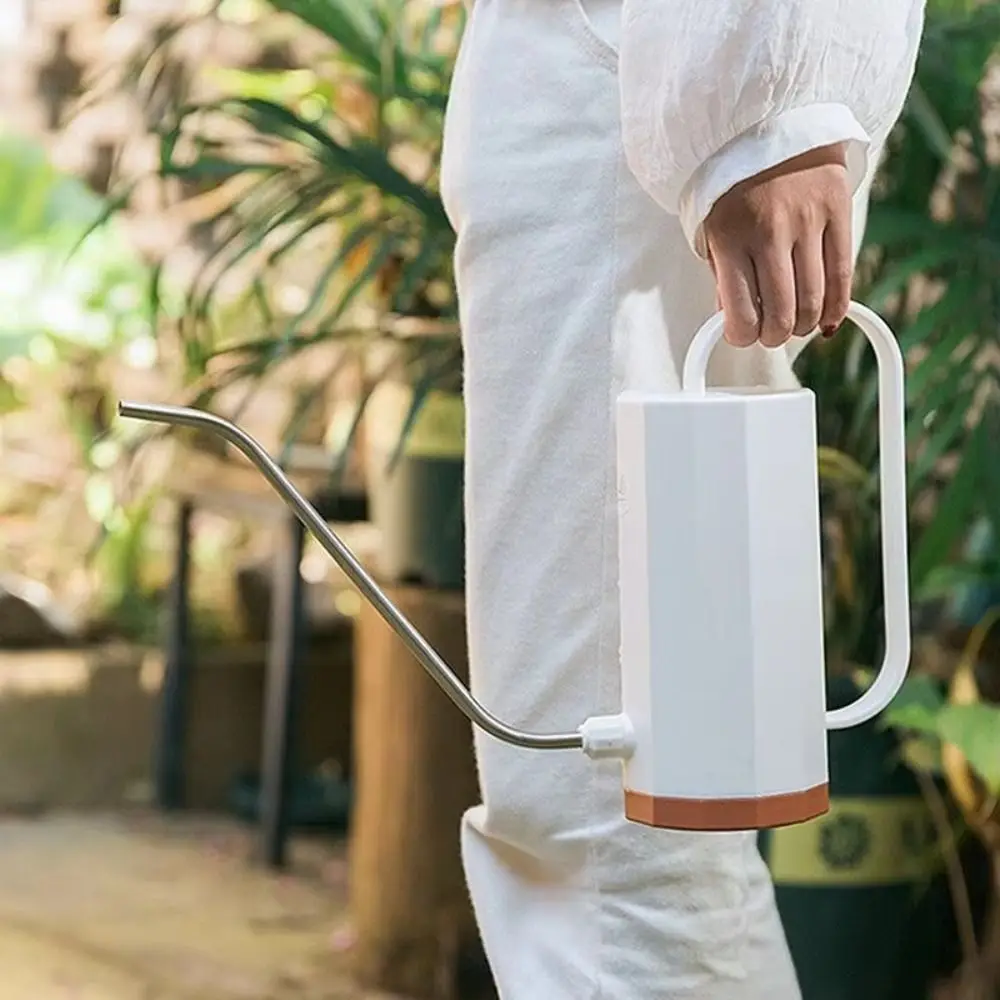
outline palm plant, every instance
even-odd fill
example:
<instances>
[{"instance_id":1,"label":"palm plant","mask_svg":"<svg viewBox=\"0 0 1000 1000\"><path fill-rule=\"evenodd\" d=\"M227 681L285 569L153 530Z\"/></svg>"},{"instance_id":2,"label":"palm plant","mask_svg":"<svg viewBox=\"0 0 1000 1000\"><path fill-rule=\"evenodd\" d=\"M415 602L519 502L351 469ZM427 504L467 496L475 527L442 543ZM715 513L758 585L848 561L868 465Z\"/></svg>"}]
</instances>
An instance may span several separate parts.
<instances>
[{"instance_id":1,"label":"palm plant","mask_svg":"<svg viewBox=\"0 0 1000 1000\"><path fill-rule=\"evenodd\" d=\"M971 584L1000 581L1000 559L980 538L997 538L1000 524L1000 336L1000 172L988 97L992 59L1000 42L1000 11L995 4L940 0L931 3L916 76L903 119L893 133L876 187L860 265L865 297L896 329L908 361L906 412L910 445L911 579L918 631L940 629L942 607ZM936 823L959 930L964 961L943 995L963 1000L995 995L1000 957L1000 813L994 808L1000 789L1000 709L983 701L977 678L986 635L999 618L993 611L974 629L945 692L938 679L917 673L883 718L895 728ZM881 633L877 473L876 370L860 335L817 344L803 355L803 378L818 389L824 517L827 533L828 646L842 666L877 663ZM989 912L979 941L942 785L943 777L953 804L991 856L995 883Z\"/></svg>"},{"instance_id":2,"label":"palm plant","mask_svg":"<svg viewBox=\"0 0 1000 1000\"><path fill-rule=\"evenodd\" d=\"M965 581L1000 575L995 559L966 560L963 550L977 521L1000 519L1000 467L995 440L1000 426L998 316L1000 301L1000 176L983 112L982 82L1000 38L1000 9L991 4L957 11L932 3L915 81L903 120L892 135L874 195L860 267L866 300L886 316L898 333L908 360L907 405L913 591L918 606L926 610ZM829 638L841 662L876 663L880 632L881 587L878 550L876 380L874 363L861 336L847 336L814 347L803 355L803 378L818 389L830 581Z\"/></svg>"},{"instance_id":3,"label":"palm plant","mask_svg":"<svg viewBox=\"0 0 1000 1000\"><path fill-rule=\"evenodd\" d=\"M453 234L437 191L440 135L454 57L463 24L460 6L427 6L395 0L271 0L271 11L323 42L314 70L215 71L210 77L218 94L160 108L158 178L179 184L209 208L195 224L196 239L208 248L196 272L184 281L181 301L172 319L184 381L197 405L207 405L223 386L242 381L252 385L289 360L319 345L366 343L399 330L398 316L417 321L432 333L402 357L420 371L410 424L427 392L436 385L458 386L461 360L455 326L457 312L451 270ZM183 52L186 25L162 31L119 84L153 98L169 61L165 51ZM328 382L333 371L326 371L300 399L299 416ZM153 290L154 307L162 306L162 277Z\"/></svg>"}]
</instances>

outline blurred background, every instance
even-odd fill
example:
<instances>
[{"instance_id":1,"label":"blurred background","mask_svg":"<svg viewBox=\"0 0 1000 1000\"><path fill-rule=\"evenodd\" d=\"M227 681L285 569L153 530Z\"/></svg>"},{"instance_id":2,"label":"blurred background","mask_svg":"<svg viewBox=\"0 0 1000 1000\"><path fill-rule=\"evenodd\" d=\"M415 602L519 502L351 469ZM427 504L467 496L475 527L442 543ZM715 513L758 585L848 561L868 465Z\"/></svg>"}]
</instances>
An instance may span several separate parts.
<instances>
[{"instance_id":1,"label":"blurred background","mask_svg":"<svg viewBox=\"0 0 1000 1000\"><path fill-rule=\"evenodd\" d=\"M478 998L494 996L462 883L457 818L477 796L468 727L244 461L216 441L116 419L118 398L193 404L237 420L256 435L461 675L464 671L461 354L451 264L453 238L437 189L442 118L464 19L461 3L437 0L2 0L0 29L0 1000ZM916 80L879 172L856 294L890 320L907 354L911 565L916 637L913 677L884 718L831 736L832 811L825 818L762 838L806 1000L992 1000L1000 995L1000 342L1000 3L932 0ZM830 701L852 699L882 655L876 372L864 339L848 330L805 351L799 374L818 393Z\"/></svg>"}]
</instances>

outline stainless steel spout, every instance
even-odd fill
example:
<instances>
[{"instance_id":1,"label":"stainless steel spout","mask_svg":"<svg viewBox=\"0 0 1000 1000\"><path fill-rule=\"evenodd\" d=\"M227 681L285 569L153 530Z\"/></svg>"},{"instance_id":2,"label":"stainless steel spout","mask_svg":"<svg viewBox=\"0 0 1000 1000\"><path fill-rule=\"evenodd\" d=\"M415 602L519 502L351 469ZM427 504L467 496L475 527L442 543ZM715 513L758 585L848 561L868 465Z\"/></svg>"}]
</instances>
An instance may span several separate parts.
<instances>
[{"instance_id":1,"label":"stainless steel spout","mask_svg":"<svg viewBox=\"0 0 1000 1000\"><path fill-rule=\"evenodd\" d=\"M165 405L124 402L118 404L119 416L170 425L191 427L214 434L228 441L255 465L273 488L357 588L406 645L426 671L464 715L488 734L508 744L531 749L583 749L584 742L581 733L538 734L520 730L506 724L489 712L470 692L423 636L389 599L348 548L296 488L267 452L252 436L230 421L198 409Z\"/></svg>"}]
</instances>

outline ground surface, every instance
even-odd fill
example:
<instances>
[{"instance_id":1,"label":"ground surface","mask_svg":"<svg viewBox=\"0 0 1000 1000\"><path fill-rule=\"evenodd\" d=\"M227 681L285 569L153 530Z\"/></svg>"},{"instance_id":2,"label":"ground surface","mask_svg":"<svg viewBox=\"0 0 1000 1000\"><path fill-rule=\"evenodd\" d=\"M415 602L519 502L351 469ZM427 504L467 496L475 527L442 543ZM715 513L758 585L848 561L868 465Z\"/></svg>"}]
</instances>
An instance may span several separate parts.
<instances>
[{"instance_id":1,"label":"ground surface","mask_svg":"<svg viewBox=\"0 0 1000 1000\"><path fill-rule=\"evenodd\" d=\"M289 875L273 876L250 862L252 840L245 829L223 821L129 814L123 817L44 816L34 819L0 819L0 1000L377 1000L352 988L346 971L349 934L344 918L345 868L342 847L311 842L296 843Z\"/></svg>"}]
</instances>

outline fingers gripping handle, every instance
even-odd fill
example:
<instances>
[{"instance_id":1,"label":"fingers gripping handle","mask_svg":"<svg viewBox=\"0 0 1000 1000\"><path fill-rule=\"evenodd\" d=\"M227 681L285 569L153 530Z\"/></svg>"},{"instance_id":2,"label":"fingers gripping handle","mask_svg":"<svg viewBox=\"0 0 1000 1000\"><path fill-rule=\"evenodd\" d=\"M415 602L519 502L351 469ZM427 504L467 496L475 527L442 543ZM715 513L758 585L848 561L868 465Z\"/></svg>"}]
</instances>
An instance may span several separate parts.
<instances>
[{"instance_id":1,"label":"fingers gripping handle","mask_svg":"<svg viewBox=\"0 0 1000 1000\"><path fill-rule=\"evenodd\" d=\"M882 560L884 587L885 657L874 682L855 703L827 712L827 726L832 729L842 729L861 724L883 711L898 692L905 679L910 659L911 645L907 527L904 393L904 366L901 352L892 332L878 315L861 303L851 302L847 315L863 332L874 349L877 361L879 386L880 498L882 529ZM707 361L723 333L724 316L718 312L706 322L693 339L684 363L682 385L686 393L705 393Z\"/></svg>"}]
</instances>

